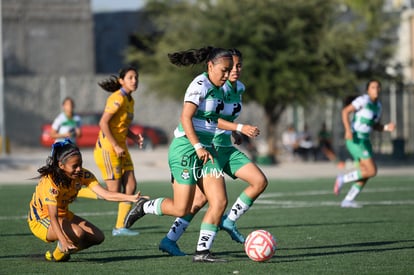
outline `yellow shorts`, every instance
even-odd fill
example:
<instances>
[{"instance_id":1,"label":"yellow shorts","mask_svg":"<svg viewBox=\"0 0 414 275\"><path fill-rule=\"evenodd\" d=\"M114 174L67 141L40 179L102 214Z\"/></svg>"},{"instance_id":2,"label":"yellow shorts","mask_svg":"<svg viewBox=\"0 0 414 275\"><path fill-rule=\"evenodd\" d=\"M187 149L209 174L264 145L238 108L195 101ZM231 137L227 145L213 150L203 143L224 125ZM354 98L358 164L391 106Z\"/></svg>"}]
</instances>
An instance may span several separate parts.
<instances>
[{"instance_id":1,"label":"yellow shorts","mask_svg":"<svg viewBox=\"0 0 414 275\"><path fill-rule=\"evenodd\" d=\"M120 158L119 158L113 150L108 150L97 145L95 146L94 152L94 156L95 162L101 173L103 180L117 180L121 178L123 174L127 171L133 171L134 169L132 160L129 151L125 149L125 156Z\"/></svg>"},{"instance_id":2,"label":"yellow shorts","mask_svg":"<svg viewBox=\"0 0 414 275\"><path fill-rule=\"evenodd\" d=\"M47 236L48 230L50 226L50 219L49 217L38 220L28 220L29 227L33 234L38 238L44 241L45 242L53 242L48 240L47 241ZM74 214L70 211L69 210L66 216L67 220L72 220L74 216Z\"/></svg>"}]
</instances>

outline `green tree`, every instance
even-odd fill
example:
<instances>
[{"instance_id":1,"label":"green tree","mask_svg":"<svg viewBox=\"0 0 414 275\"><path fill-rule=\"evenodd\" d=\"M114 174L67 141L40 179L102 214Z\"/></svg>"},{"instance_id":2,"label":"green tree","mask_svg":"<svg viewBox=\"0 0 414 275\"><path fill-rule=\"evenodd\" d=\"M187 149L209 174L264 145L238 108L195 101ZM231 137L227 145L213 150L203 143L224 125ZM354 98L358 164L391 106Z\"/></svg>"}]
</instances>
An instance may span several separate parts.
<instances>
[{"instance_id":1,"label":"green tree","mask_svg":"<svg viewBox=\"0 0 414 275\"><path fill-rule=\"evenodd\" d=\"M204 0L182 1L154 0L148 2L144 10L154 21L159 31L155 36L140 37L145 49L129 48L128 61L143 63L142 71L152 74L150 85L163 94L181 100L187 86L195 75L206 69L200 65L189 68L176 68L168 62L166 53L209 45L226 48L238 48L244 55L244 66L242 80L246 85L247 91L244 100L255 102L262 106L265 114L267 141L269 149L269 155L274 156L276 149L276 128L281 116L288 106L295 105L305 106L321 99L326 95L338 96L354 90L358 83L358 79L364 70L360 70L360 60L365 60L373 39L382 31L381 22L375 18L381 11L375 5L382 1L376 0L331 0L263 0L259 1L243 0Z\"/></svg>"}]
</instances>

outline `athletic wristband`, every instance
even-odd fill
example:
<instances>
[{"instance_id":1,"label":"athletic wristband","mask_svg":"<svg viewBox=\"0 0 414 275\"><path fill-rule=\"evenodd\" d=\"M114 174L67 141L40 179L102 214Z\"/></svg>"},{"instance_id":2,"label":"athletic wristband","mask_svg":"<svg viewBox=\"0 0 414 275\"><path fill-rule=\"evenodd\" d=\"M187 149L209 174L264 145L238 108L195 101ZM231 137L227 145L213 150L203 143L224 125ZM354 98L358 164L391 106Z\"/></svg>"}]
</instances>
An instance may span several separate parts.
<instances>
[{"instance_id":1,"label":"athletic wristband","mask_svg":"<svg viewBox=\"0 0 414 275\"><path fill-rule=\"evenodd\" d=\"M388 131L389 129L389 128L388 124L385 124L383 128L384 131Z\"/></svg>"},{"instance_id":2,"label":"athletic wristband","mask_svg":"<svg viewBox=\"0 0 414 275\"><path fill-rule=\"evenodd\" d=\"M237 124L237 126L236 131L241 132L244 125L242 124Z\"/></svg>"},{"instance_id":3,"label":"athletic wristband","mask_svg":"<svg viewBox=\"0 0 414 275\"><path fill-rule=\"evenodd\" d=\"M199 149L203 148L202 144L201 143L197 143L193 145L194 149L197 151Z\"/></svg>"}]
</instances>

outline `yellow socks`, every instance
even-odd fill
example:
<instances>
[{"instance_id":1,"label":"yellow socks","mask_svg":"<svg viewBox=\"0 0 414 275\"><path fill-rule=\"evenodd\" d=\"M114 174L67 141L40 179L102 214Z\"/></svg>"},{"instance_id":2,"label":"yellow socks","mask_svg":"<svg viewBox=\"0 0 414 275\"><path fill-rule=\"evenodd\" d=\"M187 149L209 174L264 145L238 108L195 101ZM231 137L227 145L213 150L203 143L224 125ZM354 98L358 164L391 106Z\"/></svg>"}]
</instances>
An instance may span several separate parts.
<instances>
[{"instance_id":1,"label":"yellow socks","mask_svg":"<svg viewBox=\"0 0 414 275\"><path fill-rule=\"evenodd\" d=\"M60 250L59 245L59 241L53 253L49 251L48 250L45 254L45 258L47 261L64 262L69 260L70 258L70 254L68 253L64 253Z\"/></svg>"},{"instance_id":2,"label":"yellow socks","mask_svg":"<svg viewBox=\"0 0 414 275\"><path fill-rule=\"evenodd\" d=\"M131 209L132 205L130 202L120 202L118 206L118 214L116 223L115 228L123 228L124 226L124 222L125 218Z\"/></svg>"},{"instance_id":3,"label":"yellow socks","mask_svg":"<svg viewBox=\"0 0 414 275\"><path fill-rule=\"evenodd\" d=\"M79 197L91 199L98 199L98 195L89 188L88 187L84 187L79 190L77 197Z\"/></svg>"},{"instance_id":4,"label":"yellow socks","mask_svg":"<svg viewBox=\"0 0 414 275\"><path fill-rule=\"evenodd\" d=\"M56 261L64 261L67 257L68 259L69 254L66 254L61 251L60 250L58 246L57 246L54 251L53 253L53 257L55 260Z\"/></svg>"}]
</instances>

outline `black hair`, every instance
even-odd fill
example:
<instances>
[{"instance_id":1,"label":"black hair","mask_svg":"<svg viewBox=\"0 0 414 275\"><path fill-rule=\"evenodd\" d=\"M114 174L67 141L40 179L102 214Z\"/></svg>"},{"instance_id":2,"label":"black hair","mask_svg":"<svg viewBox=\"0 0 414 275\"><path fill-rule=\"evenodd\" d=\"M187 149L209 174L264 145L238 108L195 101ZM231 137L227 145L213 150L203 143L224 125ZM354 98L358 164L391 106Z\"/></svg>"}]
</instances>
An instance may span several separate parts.
<instances>
[{"instance_id":1,"label":"black hair","mask_svg":"<svg viewBox=\"0 0 414 275\"><path fill-rule=\"evenodd\" d=\"M358 96L358 95L353 94L355 95L350 95L344 98L342 104L343 102L343 107L345 107L352 103L354 99L355 100Z\"/></svg>"},{"instance_id":2,"label":"black hair","mask_svg":"<svg viewBox=\"0 0 414 275\"><path fill-rule=\"evenodd\" d=\"M198 64L202 62L206 63L210 61L214 62L219 58L232 58L232 54L228 50L221 48L216 48L211 46L207 46L199 49L190 49L185 51L181 51L167 54L171 63L177 66L186 66Z\"/></svg>"},{"instance_id":3,"label":"black hair","mask_svg":"<svg viewBox=\"0 0 414 275\"><path fill-rule=\"evenodd\" d=\"M138 73L138 71L135 67L131 66L127 66L121 69L120 70L118 76L114 75L112 75L107 79L104 80L100 82L98 82L98 85L103 89L108 92L114 92L120 89L123 86L119 83L119 79L123 79L127 73L127 72L132 71L136 71L134 72Z\"/></svg>"},{"instance_id":4,"label":"black hair","mask_svg":"<svg viewBox=\"0 0 414 275\"><path fill-rule=\"evenodd\" d=\"M70 101L72 104L73 106L75 103L72 97L67 96L67 97L64 98L62 102L62 106L66 101Z\"/></svg>"},{"instance_id":5,"label":"black hair","mask_svg":"<svg viewBox=\"0 0 414 275\"><path fill-rule=\"evenodd\" d=\"M369 87L369 85L373 82L377 82L380 88L381 88L381 82L379 80L375 79L371 79L367 82L365 90L367 91Z\"/></svg>"},{"instance_id":6,"label":"black hair","mask_svg":"<svg viewBox=\"0 0 414 275\"><path fill-rule=\"evenodd\" d=\"M46 176L50 176L54 182L58 186L62 186L66 187L70 186L71 179L67 177L63 170L59 168L59 162L64 163L71 157L76 155L81 156L79 148L68 139L61 142L57 142L52 145L52 150L51 154L46 161L46 165L42 166L37 170L40 175L39 177Z\"/></svg>"},{"instance_id":7,"label":"black hair","mask_svg":"<svg viewBox=\"0 0 414 275\"><path fill-rule=\"evenodd\" d=\"M242 55L242 53L238 50L239 49L233 48L228 50L232 55L233 56L237 56L241 59L243 58Z\"/></svg>"}]
</instances>

